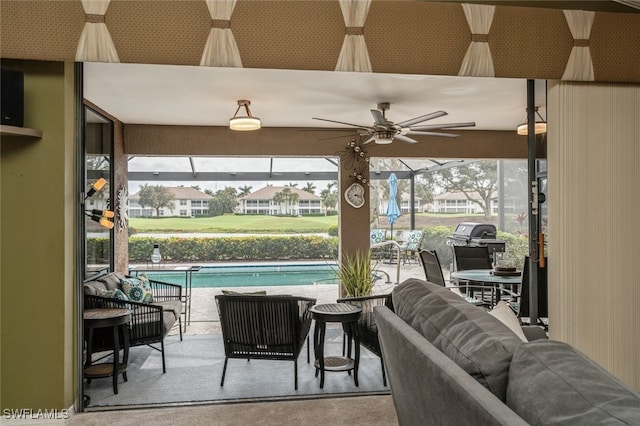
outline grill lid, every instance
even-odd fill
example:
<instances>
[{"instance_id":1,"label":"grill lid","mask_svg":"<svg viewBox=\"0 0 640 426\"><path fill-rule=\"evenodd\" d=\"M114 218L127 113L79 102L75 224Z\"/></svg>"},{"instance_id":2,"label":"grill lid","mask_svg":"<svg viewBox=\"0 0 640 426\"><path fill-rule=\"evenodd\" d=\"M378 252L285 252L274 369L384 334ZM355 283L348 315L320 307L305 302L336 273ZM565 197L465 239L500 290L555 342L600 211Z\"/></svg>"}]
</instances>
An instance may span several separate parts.
<instances>
[{"instance_id":1,"label":"grill lid","mask_svg":"<svg viewBox=\"0 0 640 426\"><path fill-rule=\"evenodd\" d=\"M491 224L486 224L470 222L463 222L458 224L454 232L453 237L462 238L467 239L467 241L471 239L495 239L497 234L495 225Z\"/></svg>"}]
</instances>

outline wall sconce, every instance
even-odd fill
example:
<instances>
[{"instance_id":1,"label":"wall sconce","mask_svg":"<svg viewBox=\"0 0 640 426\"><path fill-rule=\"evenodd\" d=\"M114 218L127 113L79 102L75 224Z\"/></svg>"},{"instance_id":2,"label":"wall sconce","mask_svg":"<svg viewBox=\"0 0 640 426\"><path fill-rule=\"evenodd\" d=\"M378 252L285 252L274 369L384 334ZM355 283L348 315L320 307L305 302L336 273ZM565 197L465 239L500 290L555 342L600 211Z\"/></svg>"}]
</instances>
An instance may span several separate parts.
<instances>
[{"instance_id":1,"label":"wall sconce","mask_svg":"<svg viewBox=\"0 0 640 426\"><path fill-rule=\"evenodd\" d=\"M259 118L252 116L250 111L249 106L251 102L248 100L238 100L238 107L233 117L229 121L229 126L231 130L242 131L250 131L257 130L261 128L261 122ZM243 106L247 116L238 116L238 113Z\"/></svg>"},{"instance_id":2,"label":"wall sconce","mask_svg":"<svg viewBox=\"0 0 640 426\"><path fill-rule=\"evenodd\" d=\"M100 210L94 209L92 210L86 210L85 215L89 217L94 221L98 223L102 226L108 229L112 229L114 226L113 217L114 219L114 212L109 210Z\"/></svg>"},{"instance_id":3,"label":"wall sconce","mask_svg":"<svg viewBox=\"0 0 640 426\"><path fill-rule=\"evenodd\" d=\"M541 116L538 111L538 107L535 107L535 112L537 116L538 116L540 120L536 120L534 130L535 135L542 134L547 132L547 124ZM518 125L517 130L517 135L528 135L528 123L527 116L524 123Z\"/></svg>"},{"instance_id":4,"label":"wall sconce","mask_svg":"<svg viewBox=\"0 0 640 426\"><path fill-rule=\"evenodd\" d=\"M99 191L104 187L106 183L106 179L101 177L102 178L100 178L94 182L90 190L86 193L85 198L85 200L92 196L98 191Z\"/></svg>"},{"instance_id":5,"label":"wall sconce","mask_svg":"<svg viewBox=\"0 0 640 426\"><path fill-rule=\"evenodd\" d=\"M112 229L115 226L113 221L115 215L113 211L107 210L91 209L93 210L85 210L84 214L89 217L94 221L98 223L102 226L108 229ZM102 189L106 184L107 182L105 178L100 178L95 181L89 190L85 195L84 200L86 200Z\"/></svg>"}]
</instances>

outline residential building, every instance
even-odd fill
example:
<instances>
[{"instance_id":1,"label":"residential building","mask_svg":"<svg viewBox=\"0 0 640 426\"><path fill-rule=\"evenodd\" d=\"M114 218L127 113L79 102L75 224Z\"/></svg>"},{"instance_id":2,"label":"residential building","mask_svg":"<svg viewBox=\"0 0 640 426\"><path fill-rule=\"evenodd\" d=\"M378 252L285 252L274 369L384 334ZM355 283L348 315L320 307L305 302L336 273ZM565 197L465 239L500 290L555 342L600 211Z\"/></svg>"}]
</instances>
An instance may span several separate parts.
<instances>
[{"instance_id":1,"label":"residential building","mask_svg":"<svg viewBox=\"0 0 640 426\"><path fill-rule=\"evenodd\" d=\"M434 197L434 201L429 207L428 211L434 213L451 213L474 214L483 214L484 210L478 202L482 199L478 192L474 191L467 194L459 191L451 191L442 193ZM512 199L505 199L504 211L508 213L512 213L516 212L516 202ZM492 197L490 205L492 215L498 214L499 205L499 201L495 192Z\"/></svg>"},{"instance_id":2,"label":"residential building","mask_svg":"<svg viewBox=\"0 0 640 426\"><path fill-rule=\"evenodd\" d=\"M410 194L406 193L402 193L400 202L399 207L402 214L409 214L411 205L411 198ZM424 210L421 197L415 196L414 201L414 213L422 213ZM386 212L388 204L388 199L384 199L380 201L378 209L378 213L384 215Z\"/></svg>"},{"instance_id":3,"label":"residential building","mask_svg":"<svg viewBox=\"0 0 640 426\"><path fill-rule=\"evenodd\" d=\"M324 213L325 209L322 203L322 198L314 194L295 187L285 186L266 186L260 189L238 199L239 203L237 209L238 213L247 214L280 215L297 215L320 214ZM291 194L295 194L297 197L277 202L278 193L282 193L285 189L289 190Z\"/></svg>"},{"instance_id":4,"label":"residential building","mask_svg":"<svg viewBox=\"0 0 640 426\"><path fill-rule=\"evenodd\" d=\"M188 217L202 216L209 214L209 201L214 197L192 187L165 187L171 192L172 200L170 207L163 207L159 209L159 214L156 209L150 206L141 206L139 200L140 200L139 193L135 193L129 197L129 217L175 216Z\"/></svg>"}]
</instances>

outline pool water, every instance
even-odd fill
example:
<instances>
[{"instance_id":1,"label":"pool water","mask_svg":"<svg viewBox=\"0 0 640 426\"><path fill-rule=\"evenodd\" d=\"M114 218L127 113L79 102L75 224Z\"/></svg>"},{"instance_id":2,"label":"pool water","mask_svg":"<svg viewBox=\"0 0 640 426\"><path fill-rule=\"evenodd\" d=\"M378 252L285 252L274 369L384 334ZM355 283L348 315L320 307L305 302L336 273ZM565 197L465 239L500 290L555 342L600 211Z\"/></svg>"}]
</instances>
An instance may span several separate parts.
<instances>
[{"instance_id":1,"label":"pool water","mask_svg":"<svg viewBox=\"0 0 640 426\"><path fill-rule=\"evenodd\" d=\"M267 286L290 286L324 284L337 284L338 282L334 266L327 264L299 264L295 265L254 265L232 266L203 266L192 274L192 288L248 287ZM170 283L185 285L186 275L184 270L147 271L138 273L145 273L149 278Z\"/></svg>"}]
</instances>

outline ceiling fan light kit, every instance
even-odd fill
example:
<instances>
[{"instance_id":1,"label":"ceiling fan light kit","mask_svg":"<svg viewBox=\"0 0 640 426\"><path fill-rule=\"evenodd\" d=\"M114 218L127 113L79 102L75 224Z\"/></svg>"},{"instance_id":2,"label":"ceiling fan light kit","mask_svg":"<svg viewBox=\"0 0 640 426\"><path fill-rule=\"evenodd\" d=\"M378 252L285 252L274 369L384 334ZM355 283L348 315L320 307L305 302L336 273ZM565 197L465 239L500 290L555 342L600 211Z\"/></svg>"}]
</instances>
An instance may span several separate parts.
<instances>
[{"instance_id":1,"label":"ceiling fan light kit","mask_svg":"<svg viewBox=\"0 0 640 426\"><path fill-rule=\"evenodd\" d=\"M373 142L377 144L391 144L395 139L407 143L418 143L418 140L412 138L408 135L434 136L443 137L457 137L457 134L446 133L433 131L434 130L446 129L462 127L474 127L476 122L448 123L416 126L416 125L448 114L444 111L438 111L401 122L396 123L387 119L385 114L390 108L390 103L385 102L377 104L377 110L370 110L374 120L373 125L369 126L313 117L313 119L354 127L357 135L361 137L363 141L362 144L367 144Z\"/></svg>"},{"instance_id":2,"label":"ceiling fan light kit","mask_svg":"<svg viewBox=\"0 0 640 426\"><path fill-rule=\"evenodd\" d=\"M536 120L534 128L534 134L538 135L539 134L543 134L547 132L547 124L541 116L538 110L538 107L535 107L535 112L537 116L538 116L540 120ZM528 135L528 122L525 118L525 122L517 126L517 135Z\"/></svg>"},{"instance_id":3,"label":"ceiling fan light kit","mask_svg":"<svg viewBox=\"0 0 640 426\"><path fill-rule=\"evenodd\" d=\"M229 121L229 129L237 131L250 131L257 130L261 128L261 122L259 118L252 115L249 106L251 102L248 100L238 100L238 107L233 117ZM243 106L246 114L245 116L240 115L239 117L238 113Z\"/></svg>"}]
</instances>

